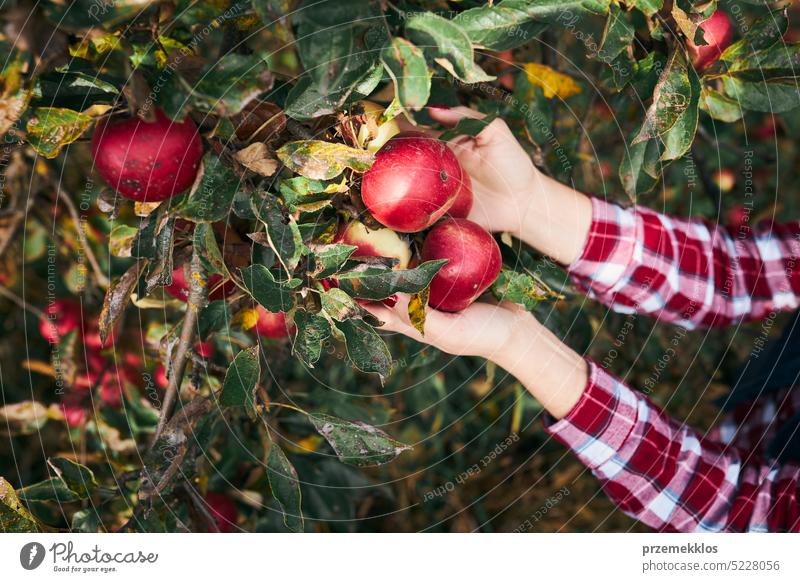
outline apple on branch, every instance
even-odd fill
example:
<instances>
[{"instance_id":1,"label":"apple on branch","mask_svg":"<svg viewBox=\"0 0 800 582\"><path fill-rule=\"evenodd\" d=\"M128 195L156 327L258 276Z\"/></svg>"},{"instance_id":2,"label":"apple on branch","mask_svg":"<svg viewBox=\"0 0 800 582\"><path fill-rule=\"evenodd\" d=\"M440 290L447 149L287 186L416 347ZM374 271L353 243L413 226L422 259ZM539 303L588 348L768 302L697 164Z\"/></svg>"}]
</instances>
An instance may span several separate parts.
<instances>
[{"instance_id":1,"label":"apple on branch","mask_svg":"<svg viewBox=\"0 0 800 582\"><path fill-rule=\"evenodd\" d=\"M700 24L706 45L697 45L689 38L687 44L694 68L700 72L718 60L721 55L733 41L733 28L727 13L722 10L718 9L707 19Z\"/></svg>"},{"instance_id":2,"label":"apple on branch","mask_svg":"<svg viewBox=\"0 0 800 582\"><path fill-rule=\"evenodd\" d=\"M160 110L155 109L155 121L147 122L137 117L122 119L109 118L97 124L92 137L92 150L95 166L103 179L123 197L139 202L160 202L182 192L193 184L203 155L203 146L196 124L188 117L182 122L173 121Z\"/></svg>"}]
</instances>

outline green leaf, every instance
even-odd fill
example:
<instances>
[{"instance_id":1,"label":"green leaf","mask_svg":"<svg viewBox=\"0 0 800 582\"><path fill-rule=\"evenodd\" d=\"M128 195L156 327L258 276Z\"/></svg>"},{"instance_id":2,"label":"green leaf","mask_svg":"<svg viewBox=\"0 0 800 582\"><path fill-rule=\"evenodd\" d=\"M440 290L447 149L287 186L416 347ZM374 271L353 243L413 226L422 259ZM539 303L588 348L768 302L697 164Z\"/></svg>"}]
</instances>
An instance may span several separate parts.
<instances>
[{"instance_id":1,"label":"green leaf","mask_svg":"<svg viewBox=\"0 0 800 582\"><path fill-rule=\"evenodd\" d=\"M233 199L239 186L240 180L236 173L221 159L214 154L209 152L203 158L202 176L200 180L179 209L180 216L194 222L216 222L226 218L231 209Z\"/></svg>"},{"instance_id":2,"label":"green leaf","mask_svg":"<svg viewBox=\"0 0 800 582\"><path fill-rule=\"evenodd\" d=\"M65 484L68 488L81 498L87 498L97 489L98 483L92 470L85 466L66 458L57 457L48 459L48 464L56 474Z\"/></svg>"},{"instance_id":3,"label":"green leaf","mask_svg":"<svg viewBox=\"0 0 800 582\"><path fill-rule=\"evenodd\" d=\"M351 319L338 322L337 327L344 335L348 356L358 370L363 372L378 374L382 381L390 372L392 361L391 355L384 341L372 327L364 321L359 319Z\"/></svg>"},{"instance_id":4,"label":"green leaf","mask_svg":"<svg viewBox=\"0 0 800 582\"><path fill-rule=\"evenodd\" d=\"M399 454L412 448L393 439L380 429L362 422L352 422L331 416L320 414L308 416L316 430L326 439L342 462L361 467L381 465L394 460Z\"/></svg>"},{"instance_id":5,"label":"green leaf","mask_svg":"<svg viewBox=\"0 0 800 582\"><path fill-rule=\"evenodd\" d=\"M708 87L704 86L702 90L700 106L706 111L715 119L725 122L735 122L742 118L744 110L738 102L715 90Z\"/></svg>"},{"instance_id":6,"label":"green leaf","mask_svg":"<svg viewBox=\"0 0 800 582\"><path fill-rule=\"evenodd\" d=\"M663 5L663 0L632 0L626 3L628 6L635 7L648 16L652 16L662 9Z\"/></svg>"},{"instance_id":7,"label":"green leaf","mask_svg":"<svg viewBox=\"0 0 800 582\"><path fill-rule=\"evenodd\" d=\"M456 15L453 20L467 35L474 45L497 51L509 50L526 43L534 38L546 28L549 14L542 11L537 15L534 9L550 3L544 2L533 3L528 0L504 0L494 5L486 5L466 10Z\"/></svg>"},{"instance_id":8,"label":"green leaf","mask_svg":"<svg viewBox=\"0 0 800 582\"><path fill-rule=\"evenodd\" d=\"M386 70L394 82L396 98L403 107L408 110L419 110L426 105L430 96L431 86L430 74L422 51L407 40L400 38L393 38L390 45L384 48L381 57Z\"/></svg>"},{"instance_id":9,"label":"green leaf","mask_svg":"<svg viewBox=\"0 0 800 582\"><path fill-rule=\"evenodd\" d=\"M311 368L318 361L321 355L323 344L331 335L331 322L322 315L312 313L304 309L298 308L294 314L294 323L297 329L296 337L292 345L293 352Z\"/></svg>"},{"instance_id":10,"label":"green leaf","mask_svg":"<svg viewBox=\"0 0 800 582\"><path fill-rule=\"evenodd\" d=\"M278 199L274 196L268 194L257 202L253 200L252 207L256 217L266 226L267 241L270 247L276 254L285 270L288 274L292 273L297 266L300 258L306 251L299 228L294 218L290 216L285 219Z\"/></svg>"},{"instance_id":11,"label":"green leaf","mask_svg":"<svg viewBox=\"0 0 800 582\"><path fill-rule=\"evenodd\" d=\"M358 247L350 245L338 244L320 245L313 247L313 254L309 263L309 269L308 274L313 277L320 278L328 277L339 272L339 271Z\"/></svg>"},{"instance_id":12,"label":"green leaf","mask_svg":"<svg viewBox=\"0 0 800 582\"><path fill-rule=\"evenodd\" d=\"M26 533L37 532L39 529L35 519L31 513L23 506L13 488L4 477L0 477L0 531L4 533Z\"/></svg>"},{"instance_id":13,"label":"green leaf","mask_svg":"<svg viewBox=\"0 0 800 582\"><path fill-rule=\"evenodd\" d=\"M237 113L250 101L271 85L272 77L267 67L267 63L253 55L244 55L233 52L227 52L206 67L201 71L198 82L194 84L192 89L195 102L199 101L207 105L209 109L215 110L221 115L226 116Z\"/></svg>"},{"instance_id":14,"label":"green leaf","mask_svg":"<svg viewBox=\"0 0 800 582\"><path fill-rule=\"evenodd\" d=\"M764 82L748 82L724 75L722 79L727 96L739 103L743 109L768 113L782 113L800 106L800 91L796 84L786 84L774 82L770 83Z\"/></svg>"},{"instance_id":15,"label":"green leaf","mask_svg":"<svg viewBox=\"0 0 800 582\"><path fill-rule=\"evenodd\" d=\"M497 114L492 114L480 119L467 117L460 119L454 127L442 133L439 138L444 141L449 141L460 135L464 135L474 137L480 133L493 121L497 118Z\"/></svg>"},{"instance_id":16,"label":"green leaf","mask_svg":"<svg viewBox=\"0 0 800 582\"><path fill-rule=\"evenodd\" d=\"M232 308L229 302L223 299L210 302L199 314L198 327L198 333L199 337L204 338L213 332L226 330L232 318Z\"/></svg>"},{"instance_id":17,"label":"green leaf","mask_svg":"<svg viewBox=\"0 0 800 582\"><path fill-rule=\"evenodd\" d=\"M63 147L77 140L93 121L90 115L64 108L42 107L32 108L30 117L26 123L28 143L42 156L49 159L57 157Z\"/></svg>"},{"instance_id":18,"label":"green leaf","mask_svg":"<svg viewBox=\"0 0 800 582\"><path fill-rule=\"evenodd\" d=\"M133 243L138 236L139 231L134 227L123 224L115 224L112 228L109 238L109 251L113 256L120 257L131 257Z\"/></svg>"},{"instance_id":19,"label":"green leaf","mask_svg":"<svg viewBox=\"0 0 800 582\"><path fill-rule=\"evenodd\" d=\"M729 64L726 73L741 80L753 82L761 82L782 81L788 84L795 84L798 76L797 68L800 63L800 43L781 43L755 53L749 57L737 60Z\"/></svg>"},{"instance_id":20,"label":"green leaf","mask_svg":"<svg viewBox=\"0 0 800 582\"><path fill-rule=\"evenodd\" d=\"M597 58L609 66L614 80L614 87L621 88L628 82L634 73L634 62L630 55L630 48L633 43L635 34L635 28L628 20L627 15L616 5L612 5L609 12L600 48L597 52Z\"/></svg>"},{"instance_id":21,"label":"green leaf","mask_svg":"<svg viewBox=\"0 0 800 582\"><path fill-rule=\"evenodd\" d=\"M19 490L19 496L28 503L35 501L55 501L61 503L70 503L82 500L81 496L70 489L65 482L57 477L53 477L33 484Z\"/></svg>"},{"instance_id":22,"label":"green leaf","mask_svg":"<svg viewBox=\"0 0 800 582\"><path fill-rule=\"evenodd\" d=\"M681 116L690 106L692 99L692 86L685 61L678 57L679 53L675 52L670 59L660 77L653 94L653 101L646 114L645 119L639 132L633 140L632 145L636 145L645 141L662 135L668 131L677 123Z\"/></svg>"},{"instance_id":23,"label":"green leaf","mask_svg":"<svg viewBox=\"0 0 800 582\"><path fill-rule=\"evenodd\" d=\"M339 287L353 297L376 300L385 299L396 293L417 293L428 287L432 279L445 264L446 260L426 261L414 269L406 270L381 269L372 267L360 268L337 275Z\"/></svg>"},{"instance_id":24,"label":"green leaf","mask_svg":"<svg viewBox=\"0 0 800 582\"><path fill-rule=\"evenodd\" d=\"M272 443L267 460L267 473L272 495L278 503L283 513L283 520L287 528L294 532L302 532L304 528L304 521L301 506L301 492L297 472L277 443Z\"/></svg>"},{"instance_id":25,"label":"green leaf","mask_svg":"<svg viewBox=\"0 0 800 582\"><path fill-rule=\"evenodd\" d=\"M289 284L276 281L272 273L265 265L255 264L241 270L241 276L244 286L256 301L269 311L274 312L282 311L286 312L294 305L293 290L294 282Z\"/></svg>"},{"instance_id":26,"label":"green leaf","mask_svg":"<svg viewBox=\"0 0 800 582\"><path fill-rule=\"evenodd\" d=\"M694 140L699 118L699 103L701 92L701 86L699 78L693 67L686 67L691 89L689 106L681 114L678 120L668 131L660 136L664 147L661 159L666 161L679 159L688 151Z\"/></svg>"},{"instance_id":27,"label":"green leaf","mask_svg":"<svg viewBox=\"0 0 800 582\"><path fill-rule=\"evenodd\" d=\"M509 301L523 306L529 311L534 309L540 302L554 296L548 290L529 274L517 272L509 269L503 269L497 279L492 285L491 290L495 297L501 301Z\"/></svg>"},{"instance_id":28,"label":"green leaf","mask_svg":"<svg viewBox=\"0 0 800 582\"><path fill-rule=\"evenodd\" d=\"M293 21L298 23L296 48L306 72L300 81L295 86L287 99L286 114L297 119L308 119L335 112L349 101L369 95L382 80L382 68L378 60L379 51L388 41L385 27L375 25L375 20L381 16L378 7L368 0L351 0L344 2L337 0L305 0L293 14Z\"/></svg>"},{"instance_id":29,"label":"green leaf","mask_svg":"<svg viewBox=\"0 0 800 582\"><path fill-rule=\"evenodd\" d=\"M282 146L277 152L278 157L290 170L307 178L319 180L330 180L341 174L345 169L349 168L357 172L362 173L369 169L374 161L374 156L368 151L350 147L340 143L335 143L318 140L303 140L290 142Z\"/></svg>"},{"instance_id":30,"label":"green leaf","mask_svg":"<svg viewBox=\"0 0 800 582\"><path fill-rule=\"evenodd\" d=\"M220 404L224 406L244 406L250 415L255 412L255 391L260 375L260 362L258 350L258 345L242 350L238 353L227 370L219 400Z\"/></svg>"},{"instance_id":31,"label":"green leaf","mask_svg":"<svg viewBox=\"0 0 800 582\"><path fill-rule=\"evenodd\" d=\"M762 49L766 49L774 45L781 40L788 27L788 18L783 10L772 12L756 21L739 40L730 45L720 56L720 60L730 63L739 60L746 59Z\"/></svg>"},{"instance_id":32,"label":"green leaf","mask_svg":"<svg viewBox=\"0 0 800 582\"><path fill-rule=\"evenodd\" d=\"M624 155L619 170L619 176L626 193L631 200L635 201L640 193L648 192L654 188L657 181L650 171L654 168L658 168L660 153L658 139L651 139L646 141L628 145L625 149Z\"/></svg>"},{"instance_id":33,"label":"green leaf","mask_svg":"<svg viewBox=\"0 0 800 582\"><path fill-rule=\"evenodd\" d=\"M320 294L320 298L322 310L333 319L340 322L352 318L360 317L362 309L347 293L338 288L333 288Z\"/></svg>"},{"instance_id":34,"label":"green leaf","mask_svg":"<svg viewBox=\"0 0 800 582\"><path fill-rule=\"evenodd\" d=\"M301 176L283 180L279 184L279 191L288 209L292 212L304 206L312 205L324 201L330 201L334 195L347 190L347 185L343 180L341 183L312 180Z\"/></svg>"},{"instance_id":35,"label":"green leaf","mask_svg":"<svg viewBox=\"0 0 800 582\"><path fill-rule=\"evenodd\" d=\"M464 30L455 23L430 12L413 15L406 23L405 30L411 41L432 55L433 60L454 76L467 83L474 83L492 81L495 77L487 74L474 62L474 55L471 41Z\"/></svg>"}]
</instances>

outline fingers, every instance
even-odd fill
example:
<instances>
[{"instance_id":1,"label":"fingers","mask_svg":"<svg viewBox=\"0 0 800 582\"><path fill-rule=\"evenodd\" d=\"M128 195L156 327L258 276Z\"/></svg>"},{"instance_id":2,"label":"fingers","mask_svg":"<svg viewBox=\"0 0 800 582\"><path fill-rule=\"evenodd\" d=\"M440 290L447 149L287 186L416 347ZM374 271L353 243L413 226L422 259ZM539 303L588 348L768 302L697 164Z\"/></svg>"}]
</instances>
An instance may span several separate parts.
<instances>
[{"instance_id":1,"label":"fingers","mask_svg":"<svg viewBox=\"0 0 800 582\"><path fill-rule=\"evenodd\" d=\"M434 107L429 107L428 110L430 117L442 124L449 127L456 125L461 119L466 118L483 119L485 115L472 109L461 106L446 109Z\"/></svg>"}]
</instances>

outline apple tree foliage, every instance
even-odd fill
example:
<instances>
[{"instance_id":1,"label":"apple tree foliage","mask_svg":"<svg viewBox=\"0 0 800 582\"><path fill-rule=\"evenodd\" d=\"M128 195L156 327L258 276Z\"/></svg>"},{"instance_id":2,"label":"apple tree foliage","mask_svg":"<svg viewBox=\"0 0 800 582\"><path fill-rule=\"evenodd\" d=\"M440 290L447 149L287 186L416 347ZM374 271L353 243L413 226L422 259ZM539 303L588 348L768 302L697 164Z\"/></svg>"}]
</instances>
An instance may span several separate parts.
<instances>
[{"instance_id":1,"label":"apple tree foliage","mask_svg":"<svg viewBox=\"0 0 800 582\"><path fill-rule=\"evenodd\" d=\"M426 262L399 272L388 262L353 260L354 247L333 242L340 224L364 212L359 197L360 177L375 160L358 135L368 121L359 102L368 99L386 105L385 120L400 116L427 126L426 106L465 104L507 121L542 172L624 204L643 203L718 219L729 207L710 175L738 160L744 149L761 148L755 161L775 159L768 143L758 145L754 129L781 113L778 131L800 130L797 72L800 44L791 41L786 3L636 0L501 0L497 2L425 0L80 0L18 3L2 13L0 128L2 144L2 284L29 305L44 305L50 285L58 295L80 299L83 311L115 340L105 353L116 363L133 351L143 358L140 378L126 382L123 407L108 407L96 398L85 425L65 431L52 386L80 364L74 336L60 338L57 362L37 336L35 318L24 310L6 309L6 339L17 341L3 356L5 447L24 448L34 433L44 435L45 458L32 454L1 465L0 529L10 531L95 530L184 531L210 528L198 498L208 490L235 492L245 530L358 529L367 497L379 512L391 512L407 499L377 477L412 475L415 466L445 464L444 476L459 473L458 441L491 443L529 426L539 410L514 381L483 362L452 358L378 332L379 324L358 301L385 299L399 292L416 294L414 320L424 326L425 291L442 262ZM87 143L97 119L158 106L175 120L191 116L202 132L205 152L200 173L192 189L156 206L119 199L94 173ZM506 235L498 235L506 265L491 292L535 312L564 339L583 351L603 334L597 322L608 314L585 304L562 269ZM153 388L154 366L174 367L191 311L190 341L212 341L218 350L209 360L188 354L177 404L154 441L164 395ZM194 258L192 274L206 280L214 273L234 282L236 291L225 300L176 302L162 292L174 267ZM711 67L696 72L686 50L687 39L704 44L700 23L718 8L730 11L736 40ZM294 329L287 340L259 339L253 332L256 305L287 313ZM448 131L446 137L478 134L486 122L470 120ZM490 419L470 418L462 399L485 401ZM695 199L682 188L691 167L699 183Z\"/></svg>"}]
</instances>

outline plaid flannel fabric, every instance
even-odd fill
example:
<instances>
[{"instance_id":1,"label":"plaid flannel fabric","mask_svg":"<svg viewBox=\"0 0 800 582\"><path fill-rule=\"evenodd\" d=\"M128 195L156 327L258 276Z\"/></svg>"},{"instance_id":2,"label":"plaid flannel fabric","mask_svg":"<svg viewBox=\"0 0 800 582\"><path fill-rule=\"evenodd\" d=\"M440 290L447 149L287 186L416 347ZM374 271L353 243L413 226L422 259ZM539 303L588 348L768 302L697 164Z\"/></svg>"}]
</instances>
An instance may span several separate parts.
<instances>
[{"instance_id":1,"label":"plaid flannel fabric","mask_svg":"<svg viewBox=\"0 0 800 582\"><path fill-rule=\"evenodd\" d=\"M573 450L601 481L605 490L624 512L662 531L800 531L800 466L765 461L757 444L766 438L753 439L753 430L768 432L775 427L776 409L789 414L800 405L797 391L786 390L749 407L748 414L736 412L722 422L719 429L706 437L670 417L640 394L590 361L590 378L581 399L566 417L548 426L548 431ZM626 210L594 198L594 220L583 256L570 268L576 280L591 295L619 311L649 313L684 326L717 325L763 317L774 310L798 307L800 276L793 265L800 250L800 226L796 223L747 232L736 241L732 232L697 221L676 220L646 209Z\"/></svg>"},{"instance_id":2,"label":"plaid flannel fabric","mask_svg":"<svg viewBox=\"0 0 800 582\"><path fill-rule=\"evenodd\" d=\"M593 221L583 255L569 267L574 279L592 297L623 313L652 313L661 319L692 328L699 326L721 326L740 321L762 319L772 311L798 309L800 300L800 222L761 225L755 229L744 227L735 229L712 225L706 221L677 219L643 208L628 210L593 197Z\"/></svg>"}]
</instances>

